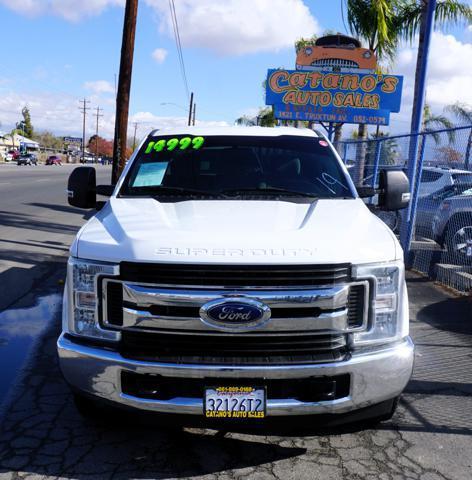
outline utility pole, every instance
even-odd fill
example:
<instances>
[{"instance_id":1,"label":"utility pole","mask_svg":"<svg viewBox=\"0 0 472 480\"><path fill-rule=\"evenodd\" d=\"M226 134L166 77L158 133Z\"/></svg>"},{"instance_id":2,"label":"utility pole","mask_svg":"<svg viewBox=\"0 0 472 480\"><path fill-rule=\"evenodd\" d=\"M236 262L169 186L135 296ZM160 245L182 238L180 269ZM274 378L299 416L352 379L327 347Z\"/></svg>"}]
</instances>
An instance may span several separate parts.
<instances>
[{"instance_id":1,"label":"utility pole","mask_svg":"<svg viewBox=\"0 0 472 480\"><path fill-rule=\"evenodd\" d=\"M188 122L188 126L192 125L191 124L192 118L193 102L194 94L195 93L191 92L190 100L189 111Z\"/></svg>"},{"instance_id":2,"label":"utility pole","mask_svg":"<svg viewBox=\"0 0 472 480\"><path fill-rule=\"evenodd\" d=\"M133 125L134 125L134 129L133 144L133 148L132 146L133 152L136 148L136 137L138 125L138 122L134 122Z\"/></svg>"},{"instance_id":3,"label":"utility pole","mask_svg":"<svg viewBox=\"0 0 472 480\"><path fill-rule=\"evenodd\" d=\"M121 173L125 165L126 157L127 130L128 124L129 106L132 72L138 5L138 0L126 0L124 23L118 84L118 89L116 101L116 114L114 144L112 176L112 184L116 184Z\"/></svg>"},{"instance_id":4,"label":"utility pole","mask_svg":"<svg viewBox=\"0 0 472 480\"><path fill-rule=\"evenodd\" d=\"M89 101L84 98L81 102L84 104L78 109L82 111L83 117L83 125L82 146L82 161L84 161L85 143L85 135L86 119L87 111L91 108L86 105L91 102Z\"/></svg>"},{"instance_id":5,"label":"utility pole","mask_svg":"<svg viewBox=\"0 0 472 480\"><path fill-rule=\"evenodd\" d=\"M98 142L99 122L99 118L104 116L99 112L104 110L102 109L98 106L96 109L96 130L95 149L95 160L98 164Z\"/></svg>"},{"instance_id":6,"label":"utility pole","mask_svg":"<svg viewBox=\"0 0 472 480\"><path fill-rule=\"evenodd\" d=\"M195 118L196 112L195 114L196 110L196 103L194 103L193 108L193 112L192 125L195 126Z\"/></svg>"}]
</instances>

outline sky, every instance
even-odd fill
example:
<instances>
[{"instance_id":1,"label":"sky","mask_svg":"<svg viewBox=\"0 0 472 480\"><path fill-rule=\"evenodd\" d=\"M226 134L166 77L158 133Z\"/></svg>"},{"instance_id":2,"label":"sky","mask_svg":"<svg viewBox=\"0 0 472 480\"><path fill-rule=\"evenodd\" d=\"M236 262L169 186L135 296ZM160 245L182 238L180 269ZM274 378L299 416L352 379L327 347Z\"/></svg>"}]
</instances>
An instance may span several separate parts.
<instances>
[{"instance_id":1,"label":"sky","mask_svg":"<svg viewBox=\"0 0 472 480\"><path fill-rule=\"evenodd\" d=\"M108 138L113 137L115 98L115 76L118 72L125 0L0 0L0 16L2 28L2 51L0 63L0 131L10 131L20 119L23 106L29 106L35 130L48 130L57 135L82 135L80 100L86 98L89 109L86 119L87 137L96 131L96 107L103 109L99 122L99 134ZM296 39L322 33L328 29L346 33L339 0L175 0L188 86L195 94L197 125L231 125L241 115L254 115L264 104L262 84L269 68L294 68L295 58L294 43ZM133 133L133 121L138 123L138 137L142 137L153 128L187 124L188 95L182 77L173 33L168 0L141 0L139 4L131 96L129 136ZM441 113L445 105L460 101L472 105L472 25L462 25L435 32L432 39L426 99L434 112ZM408 132L417 44L401 46L390 72L405 76L401 112L391 115L390 133Z\"/></svg>"}]
</instances>

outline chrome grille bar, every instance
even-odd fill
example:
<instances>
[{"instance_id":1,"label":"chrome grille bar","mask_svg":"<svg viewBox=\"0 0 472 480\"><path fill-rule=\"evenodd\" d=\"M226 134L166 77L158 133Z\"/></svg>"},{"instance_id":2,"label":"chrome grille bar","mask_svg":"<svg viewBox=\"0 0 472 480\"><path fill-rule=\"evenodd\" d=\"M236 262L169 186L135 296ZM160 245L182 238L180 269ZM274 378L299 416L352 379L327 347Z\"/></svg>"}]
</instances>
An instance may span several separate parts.
<instances>
[{"instance_id":1,"label":"chrome grille bar","mask_svg":"<svg viewBox=\"0 0 472 480\"><path fill-rule=\"evenodd\" d=\"M301 333L346 333L365 329L367 324L369 299L368 282L364 281L332 286L309 287L305 288L265 290L248 288L241 290L234 288L229 289L181 288L177 287L171 288L135 282L121 281L123 321L121 326L117 327L108 317L106 293L108 282L119 283L113 279L104 279L102 291L103 326L113 328L168 331L173 333L186 332L211 332L216 330L202 322L197 310L207 302L227 297L238 297L256 299L264 303L271 308L273 314L269 322L257 329L258 333L270 332ZM357 325L353 325L348 311L350 287L362 285L364 293L362 317ZM156 309L167 312L157 314Z\"/></svg>"}]
</instances>

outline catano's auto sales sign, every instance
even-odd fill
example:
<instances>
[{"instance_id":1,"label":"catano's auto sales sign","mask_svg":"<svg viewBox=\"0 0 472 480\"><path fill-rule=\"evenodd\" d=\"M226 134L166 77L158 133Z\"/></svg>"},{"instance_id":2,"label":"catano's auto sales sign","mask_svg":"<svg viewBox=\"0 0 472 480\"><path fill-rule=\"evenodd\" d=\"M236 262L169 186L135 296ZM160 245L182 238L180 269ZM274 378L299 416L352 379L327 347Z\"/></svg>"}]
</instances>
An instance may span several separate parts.
<instances>
[{"instance_id":1,"label":"catano's auto sales sign","mask_svg":"<svg viewBox=\"0 0 472 480\"><path fill-rule=\"evenodd\" d=\"M400 108L403 77L401 76L372 73L341 73L310 71L270 69L267 76L266 99L266 104L274 106L277 118L308 120L314 120L349 123L371 123L388 125L389 112L398 112Z\"/></svg>"}]
</instances>

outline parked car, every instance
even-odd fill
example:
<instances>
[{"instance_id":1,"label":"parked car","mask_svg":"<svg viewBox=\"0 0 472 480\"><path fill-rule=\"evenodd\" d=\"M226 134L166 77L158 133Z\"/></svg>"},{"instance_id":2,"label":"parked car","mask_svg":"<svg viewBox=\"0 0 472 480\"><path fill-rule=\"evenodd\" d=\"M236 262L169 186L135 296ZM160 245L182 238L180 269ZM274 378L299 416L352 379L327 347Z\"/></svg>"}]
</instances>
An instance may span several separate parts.
<instances>
[{"instance_id":1,"label":"parked car","mask_svg":"<svg viewBox=\"0 0 472 480\"><path fill-rule=\"evenodd\" d=\"M433 231L433 221L435 216L439 211L445 200L455 196L460 196L472 188L472 181L469 183L457 183L453 185L449 185L442 188L441 190L419 198L417 203L415 229L416 229L416 233L428 238L435 238ZM472 198L468 200L472 202Z\"/></svg>"},{"instance_id":2,"label":"parked car","mask_svg":"<svg viewBox=\"0 0 472 480\"><path fill-rule=\"evenodd\" d=\"M17 161L17 165L37 165L37 158L35 154L29 153L27 154L22 154L18 157Z\"/></svg>"},{"instance_id":3,"label":"parked car","mask_svg":"<svg viewBox=\"0 0 472 480\"><path fill-rule=\"evenodd\" d=\"M45 163L45 165L62 165L62 161L60 157L55 155L52 155L48 157Z\"/></svg>"},{"instance_id":4,"label":"parked car","mask_svg":"<svg viewBox=\"0 0 472 480\"><path fill-rule=\"evenodd\" d=\"M78 167L69 176L68 201L75 207L101 210L85 224L71 246L63 308L63 331L57 344L61 368L82 413L93 412L95 403L173 414L190 414L211 422L228 419L250 424L273 416L314 415L309 421L317 425L316 415L328 413L338 421L390 418L412 373L414 348L409 336L408 307L402 249L392 232L370 212L360 197L331 143L322 135L308 129L248 127L182 128L153 131L129 162L116 187L95 184L95 167ZM392 211L408 206L409 186L405 173L388 171L381 177L381 206ZM97 202L97 194L109 196L108 203Z\"/></svg>"},{"instance_id":5,"label":"parked car","mask_svg":"<svg viewBox=\"0 0 472 480\"><path fill-rule=\"evenodd\" d=\"M467 170L453 169L445 167L433 167L427 166L423 168L420 182L418 196L418 212L416 216L416 224L417 232L428 237L432 236L431 226L433 217L443 198L453 195L455 191L459 192L466 189L467 187L460 188L460 185L467 185L472 184L472 172ZM399 212L390 212L372 208L373 212L380 218L397 234L400 222L400 216ZM399 166L387 166L382 168L389 170L400 170L407 173L407 169ZM372 175L368 175L363 181L362 186L368 186L372 185ZM372 204L377 204L377 195L372 200ZM459 190L451 188L457 185ZM378 176L377 178L376 187L378 187ZM418 231L418 221L420 225L420 229Z\"/></svg>"},{"instance_id":6,"label":"parked car","mask_svg":"<svg viewBox=\"0 0 472 480\"><path fill-rule=\"evenodd\" d=\"M446 167L424 167L422 172L419 193L419 197L423 197L439 191L444 187L460 183L472 183L472 172L467 170L458 169L454 169Z\"/></svg>"},{"instance_id":7,"label":"parked car","mask_svg":"<svg viewBox=\"0 0 472 480\"><path fill-rule=\"evenodd\" d=\"M11 150L9 151L8 151L5 157L5 160L8 161L15 161L19 158L20 154L17 150Z\"/></svg>"},{"instance_id":8,"label":"parked car","mask_svg":"<svg viewBox=\"0 0 472 480\"><path fill-rule=\"evenodd\" d=\"M94 155L90 153L86 152L84 153L86 154L80 156L80 162L83 163L96 163L96 160Z\"/></svg>"},{"instance_id":9,"label":"parked car","mask_svg":"<svg viewBox=\"0 0 472 480\"><path fill-rule=\"evenodd\" d=\"M432 227L434 239L460 260L472 264L472 184L469 187L458 194L447 198L442 202L433 218Z\"/></svg>"}]
</instances>

